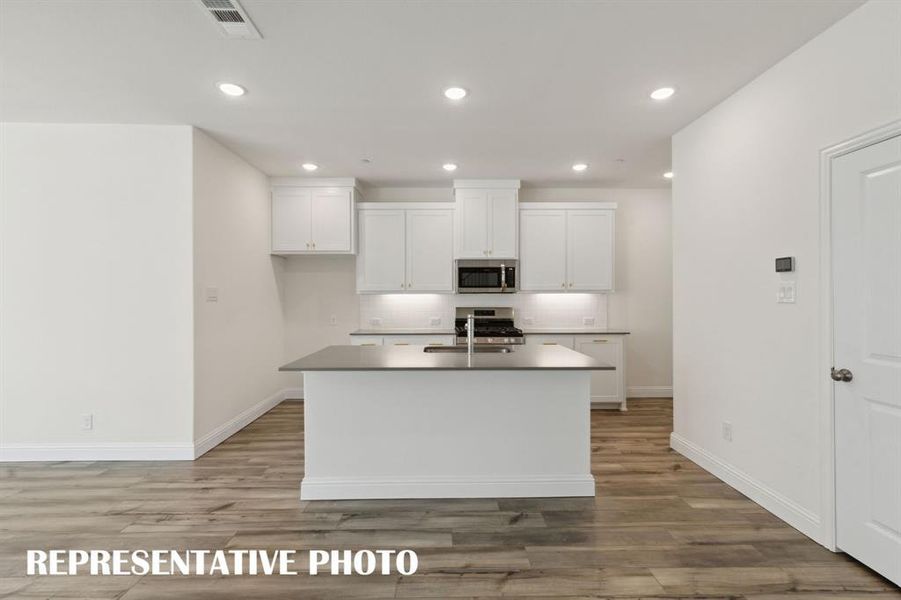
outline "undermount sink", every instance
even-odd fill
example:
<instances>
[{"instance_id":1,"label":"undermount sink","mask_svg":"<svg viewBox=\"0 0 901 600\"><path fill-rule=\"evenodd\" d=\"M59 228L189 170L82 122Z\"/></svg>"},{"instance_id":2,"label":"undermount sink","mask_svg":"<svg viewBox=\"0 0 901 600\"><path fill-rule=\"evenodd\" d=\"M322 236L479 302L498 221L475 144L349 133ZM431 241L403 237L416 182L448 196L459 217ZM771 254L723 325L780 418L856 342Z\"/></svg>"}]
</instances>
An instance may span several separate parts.
<instances>
[{"instance_id":1,"label":"undermount sink","mask_svg":"<svg viewBox=\"0 0 901 600\"><path fill-rule=\"evenodd\" d=\"M429 353L467 353L467 346L426 346L423 351ZM506 346L477 346L473 348L473 353L508 353L513 352L513 348Z\"/></svg>"}]
</instances>

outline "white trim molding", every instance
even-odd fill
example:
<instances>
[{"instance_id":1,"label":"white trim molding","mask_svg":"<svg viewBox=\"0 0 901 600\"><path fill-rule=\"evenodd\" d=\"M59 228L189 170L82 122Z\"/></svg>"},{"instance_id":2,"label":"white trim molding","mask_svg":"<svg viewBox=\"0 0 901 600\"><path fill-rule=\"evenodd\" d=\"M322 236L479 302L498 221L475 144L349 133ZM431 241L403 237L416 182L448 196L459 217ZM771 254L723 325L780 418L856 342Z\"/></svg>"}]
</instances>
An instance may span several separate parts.
<instances>
[{"instance_id":1,"label":"white trim molding","mask_svg":"<svg viewBox=\"0 0 901 600\"><path fill-rule=\"evenodd\" d=\"M192 443L116 443L82 444L71 443L57 444L8 444L0 445L0 462L99 461L193 461L236 433L283 401L288 400L303 400L303 388L285 388L266 398Z\"/></svg>"},{"instance_id":2,"label":"white trim molding","mask_svg":"<svg viewBox=\"0 0 901 600\"><path fill-rule=\"evenodd\" d=\"M679 435L673 432L670 438L670 447L677 452L746 496L773 514L812 539L822 543L821 532L821 520L817 515L747 474Z\"/></svg>"},{"instance_id":3,"label":"white trim molding","mask_svg":"<svg viewBox=\"0 0 901 600\"><path fill-rule=\"evenodd\" d=\"M446 498L551 497L593 496L595 487L594 476L575 474L571 476L550 477L545 475L507 478L499 477L482 478L472 477L410 477L406 478L388 477L361 478L305 477L301 483L301 500L337 499Z\"/></svg>"},{"instance_id":4,"label":"white trim molding","mask_svg":"<svg viewBox=\"0 0 901 600\"><path fill-rule=\"evenodd\" d=\"M627 399L638 398L673 398L673 390L672 386L629 386L627 389Z\"/></svg>"},{"instance_id":5,"label":"white trim molding","mask_svg":"<svg viewBox=\"0 0 901 600\"><path fill-rule=\"evenodd\" d=\"M68 443L70 444L6 444L0 447L0 462L95 461L189 461L194 460L194 445L190 443L119 443L85 444Z\"/></svg>"},{"instance_id":6,"label":"white trim molding","mask_svg":"<svg viewBox=\"0 0 901 600\"><path fill-rule=\"evenodd\" d=\"M820 412L819 416L821 463L821 503L823 515L820 534L814 538L832 551L837 551L836 536L836 514L835 499L836 489L835 466L834 385L828 374L833 364L833 293L832 270L832 161L841 156L883 141L901 134L901 119L823 149L820 153L819 214L820 221L819 252L819 295L818 360Z\"/></svg>"}]
</instances>

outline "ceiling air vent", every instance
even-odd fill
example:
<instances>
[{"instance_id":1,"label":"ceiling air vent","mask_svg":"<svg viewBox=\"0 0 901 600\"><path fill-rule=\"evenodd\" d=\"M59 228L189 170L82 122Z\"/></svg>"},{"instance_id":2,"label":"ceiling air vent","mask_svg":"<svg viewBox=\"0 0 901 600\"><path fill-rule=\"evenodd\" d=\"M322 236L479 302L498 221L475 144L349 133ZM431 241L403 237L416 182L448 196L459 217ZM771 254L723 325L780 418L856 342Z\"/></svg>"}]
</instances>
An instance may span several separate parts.
<instances>
[{"instance_id":1,"label":"ceiling air vent","mask_svg":"<svg viewBox=\"0 0 901 600\"><path fill-rule=\"evenodd\" d=\"M223 37L233 39L261 39L260 34L241 5L235 0L197 0L203 9L212 19Z\"/></svg>"}]
</instances>

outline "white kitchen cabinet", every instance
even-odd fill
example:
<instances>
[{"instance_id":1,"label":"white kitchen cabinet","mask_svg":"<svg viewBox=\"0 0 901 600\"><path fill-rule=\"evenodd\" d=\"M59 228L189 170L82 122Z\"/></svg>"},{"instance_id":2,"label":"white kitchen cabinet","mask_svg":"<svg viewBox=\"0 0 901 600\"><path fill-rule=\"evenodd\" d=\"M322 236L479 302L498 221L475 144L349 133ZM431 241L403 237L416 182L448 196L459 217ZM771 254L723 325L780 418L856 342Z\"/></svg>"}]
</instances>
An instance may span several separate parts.
<instances>
[{"instance_id":1,"label":"white kitchen cabinet","mask_svg":"<svg viewBox=\"0 0 901 600\"><path fill-rule=\"evenodd\" d=\"M458 180L454 182L455 188L455 258L516 258L518 254L518 180Z\"/></svg>"},{"instance_id":2,"label":"white kitchen cabinet","mask_svg":"<svg viewBox=\"0 0 901 600\"><path fill-rule=\"evenodd\" d=\"M359 196L354 179L333 179L273 178L271 196L271 253L279 255L310 254L353 254L355 250L355 204Z\"/></svg>"},{"instance_id":3,"label":"white kitchen cabinet","mask_svg":"<svg viewBox=\"0 0 901 600\"><path fill-rule=\"evenodd\" d=\"M613 230L614 210L568 210L567 215L567 233L566 237L567 253L567 290L572 291L613 291L614 245Z\"/></svg>"},{"instance_id":4,"label":"white kitchen cabinet","mask_svg":"<svg viewBox=\"0 0 901 600\"><path fill-rule=\"evenodd\" d=\"M614 244L615 204L607 203L524 203L520 205L520 291L600 292L613 290L615 253Z\"/></svg>"},{"instance_id":5,"label":"white kitchen cabinet","mask_svg":"<svg viewBox=\"0 0 901 600\"><path fill-rule=\"evenodd\" d=\"M453 211L451 203L386 203L360 203L358 212L359 232L359 252L357 258L357 291L361 293L388 292L453 292Z\"/></svg>"},{"instance_id":6,"label":"white kitchen cabinet","mask_svg":"<svg viewBox=\"0 0 901 600\"><path fill-rule=\"evenodd\" d=\"M406 275L407 291L418 292L447 292L453 290L453 210L406 210Z\"/></svg>"},{"instance_id":7,"label":"white kitchen cabinet","mask_svg":"<svg viewBox=\"0 0 901 600\"><path fill-rule=\"evenodd\" d=\"M595 359L612 365L617 369L613 371L591 371L591 401L593 406L597 405L618 404L621 410L626 410L625 364L624 349L624 336L618 335L605 336L601 335L575 335L574 340L574 349Z\"/></svg>"},{"instance_id":8,"label":"white kitchen cabinet","mask_svg":"<svg viewBox=\"0 0 901 600\"><path fill-rule=\"evenodd\" d=\"M538 291L562 291L566 289L566 268L567 258L566 235L566 210L525 210L520 213L521 246L520 251L519 286L521 290Z\"/></svg>"},{"instance_id":9,"label":"white kitchen cabinet","mask_svg":"<svg viewBox=\"0 0 901 600\"><path fill-rule=\"evenodd\" d=\"M525 345L559 345L570 349L574 349L574 337L571 335L547 334L529 334L525 335Z\"/></svg>"},{"instance_id":10,"label":"white kitchen cabinet","mask_svg":"<svg viewBox=\"0 0 901 600\"><path fill-rule=\"evenodd\" d=\"M374 346L378 345L395 346L420 345L446 345L448 346L456 344L456 339L454 335L430 334L410 334L406 335L396 334L387 334L382 336L362 335L354 335L350 336L352 345Z\"/></svg>"},{"instance_id":11,"label":"white kitchen cabinet","mask_svg":"<svg viewBox=\"0 0 901 600\"><path fill-rule=\"evenodd\" d=\"M359 252L356 259L357 271L357 292L401 292L406 289L405 246L406 216L404 210L380 210L362 210L358 211L359 233Z\"/></svg>"}]
</instances>

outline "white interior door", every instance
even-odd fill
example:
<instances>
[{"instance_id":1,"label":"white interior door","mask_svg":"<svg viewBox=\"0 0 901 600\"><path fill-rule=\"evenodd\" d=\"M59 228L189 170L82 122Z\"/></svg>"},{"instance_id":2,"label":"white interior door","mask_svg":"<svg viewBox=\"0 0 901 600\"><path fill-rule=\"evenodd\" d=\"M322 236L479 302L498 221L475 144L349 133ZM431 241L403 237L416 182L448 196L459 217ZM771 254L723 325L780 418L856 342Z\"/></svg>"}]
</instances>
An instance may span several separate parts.
<instances>
[{"instance_id":1,"label":"white interior door","mask_svg":"<svg viewBox=\"0 0 901 600\"><path fill-rule=\"evenodd\" d=\"M524 291L563 291L566 286L566 212L562 210L522 210L520 214L520 253L521 257L519 271L520 289Z\"/></svg>"},{"instance_id":2,"label":"white interior door","mask_svg":"<svg viewBox=\"0 0 901 600\"><path fill-rule=\"evenodd\" d=\"M408 291L453 291L453 212L449 210L407 210L406 215L406 233L407 237L406 252L407 286Z\"/></svg>"},{"instance_id":3,"label":"white interior door","mask_svg":"<svg viewBox=\"0 0 901 600\"><path fill-rule=\"evenodd\" d=\"M834 368L848 370L852 379L835 382L835 432L837 547L901 586L901 137L896 137L835 159L832 174L832 220L834 308Z\"/></svg>"},{"instance_id":4,"label":"white interior door","mask_svg":"<svg viewBox=\"0 0 901 600\"><path fill-rule=\"evenodd\" d=\"M312 238L314 251L343 252L350 252L352 236L351 225L351 189L331 189L315 190L312 194Z\"/></svg>"},{"instance_id":5,"label":"white interior door","mask_svg":"<svg viewBox=\"0 0 901 600\"><path fill-rule=\"evenodd\" d=\"M614 216L613 210L569 210L567 217L568 223L567 241L568 245L567 268L567 289L573 291L607 291L613 289Z\"/></svg>"},{"instance_id":6,"label":"white interior door","mask_svg":"<svg viewBox=\"0 0 901 600\"><path fill-rule=\"evenodd\" d=\"M357 272L357 290L363 292L380 292L405 291L405 210L380 210L360 210L358 214L359 222L359 253L356 260Z\"/></svg>"}]
</instances>

